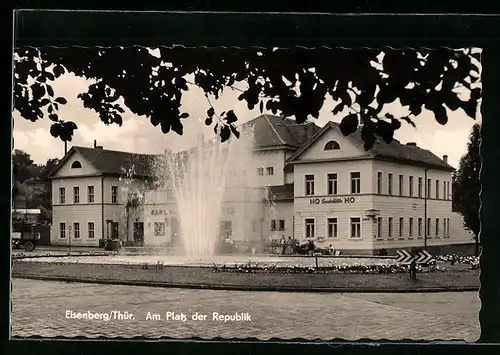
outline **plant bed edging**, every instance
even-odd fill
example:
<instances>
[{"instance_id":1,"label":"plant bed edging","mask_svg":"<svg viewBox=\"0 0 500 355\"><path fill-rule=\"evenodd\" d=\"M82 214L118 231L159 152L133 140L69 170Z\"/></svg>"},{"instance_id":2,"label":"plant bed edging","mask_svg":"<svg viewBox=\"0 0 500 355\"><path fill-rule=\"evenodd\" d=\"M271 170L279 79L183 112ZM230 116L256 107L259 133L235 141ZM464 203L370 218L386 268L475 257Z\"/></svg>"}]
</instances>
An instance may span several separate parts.
<instances>
[{"instance_id":1,"label":"plant bed edging","mask_svg":"<svg viewBox=\"0 0 500 355\"><path fill-rule=\"evenodd\" d=\"M187 283L161 282L155 281L127 280L103 279L87 277L72 277L48 275L21 274L13 273L11 278L29 279L49 281L85 283L112 285L140 286L145 287L168 288L196 289L215 290L242 291L279 292L324 293L429 293L452 292L475 292L479 291L479 287L471 286L460 286L452 288L448 287L416 287L412 289L406 288L384 288L362 287L355 288L341 287L301 287L273 286L264 286L208 284L196 283L197 284Z\"/></svg>"}]
</instances>

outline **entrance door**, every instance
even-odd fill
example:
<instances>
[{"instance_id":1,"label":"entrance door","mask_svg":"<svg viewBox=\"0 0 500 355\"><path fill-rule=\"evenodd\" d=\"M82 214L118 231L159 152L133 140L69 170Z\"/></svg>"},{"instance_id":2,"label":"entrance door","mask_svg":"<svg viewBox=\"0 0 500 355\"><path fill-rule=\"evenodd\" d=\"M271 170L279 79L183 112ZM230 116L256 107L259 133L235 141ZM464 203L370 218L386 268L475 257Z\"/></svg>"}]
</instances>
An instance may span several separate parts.
<instances>
[{"instance_id":1,"label":"entrance door","mask_svg":"<svg viewBox=\"0 0 500 355\"><path fill-rule=\"evenodd\" d=\"M133 234L134 242L141 243L145 242L144 241L144 223L142 222L134 222L133 227Z\"/></svg>"},{"instance_id":2,"label":"entrance door","mask_svg":"<svg viewBox=\"0 0 500 355\"><path fill-rule=\"evenodd\" d=\"M111 227L111 238L114 239L118 238L119 232L119 223L117 222L112 222Z\"/></svg>"}]
</instances>

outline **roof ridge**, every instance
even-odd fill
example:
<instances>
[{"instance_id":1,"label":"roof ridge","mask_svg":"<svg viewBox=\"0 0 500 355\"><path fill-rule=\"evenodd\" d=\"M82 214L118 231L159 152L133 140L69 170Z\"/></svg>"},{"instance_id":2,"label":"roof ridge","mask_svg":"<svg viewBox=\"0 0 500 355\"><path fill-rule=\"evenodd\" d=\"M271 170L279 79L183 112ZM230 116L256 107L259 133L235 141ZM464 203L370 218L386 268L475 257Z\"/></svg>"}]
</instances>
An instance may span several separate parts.
<instances>
[{"instance_id":1,"label":"roof ridge","mask_svg":"<svg viewBox=\"0 0 500 355\"><path fill-rule=\"evenodd\" d=\"M281 136L277 131L273 124L271 123L267 114L265 114L263 115L270 127L275 134L283 145L287 144L286 143Z\"/></svg>"},{"instance_id":2,"label":"roof ridge","mask_svg":"<svg viewBox=\"0 0 500 355\"><path fill-rule=\"evenodd\" d=\"M125 154L130 155L136 155L155 156L159 154L149 153L141 153L129 152L121 150L108 149L100 148L89 147L81 146L74 146L72 147L76 149L75 150L81 149L85 149L94 151L94 150L110 152L117 153Z\"/></svg>"}]
</instances>

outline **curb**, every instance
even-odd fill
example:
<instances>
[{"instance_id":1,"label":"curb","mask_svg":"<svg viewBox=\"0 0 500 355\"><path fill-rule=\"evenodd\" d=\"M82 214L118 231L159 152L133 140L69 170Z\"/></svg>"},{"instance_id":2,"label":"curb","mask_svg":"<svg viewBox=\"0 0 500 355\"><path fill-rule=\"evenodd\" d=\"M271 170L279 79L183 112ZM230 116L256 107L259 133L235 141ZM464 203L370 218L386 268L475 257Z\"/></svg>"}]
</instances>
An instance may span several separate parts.
<instances>
[{"instance_id":1,"label":"curb","mask_svg":"<svg viewBox=\"0 0 500 355\"><path fill-rule=\"evenodd\" d=\"M478 292L480 287L472 286L456 287L452 288L438 287L425 287L413 289L397 288L390 289L386 288L329 288L292 287L286 286L254 286L229 284L225 285L209 284L195 283L197 284L163 282L132 280L122 280L100 279L45 275L35 275L16 273L12 273L11 278L28 279L50 281L84 283L111 285L140 286L144 287L167 288L192 289L215 290L238 291L282 292L321 293L431 293L454 292Z\"/></svg>"},{"instance_id":2,"label":"curb","mask_svg":"<svg viewBox=\"0 0 500 355\"><path fill-rule=\"evenodd\" d=\"M104 256L115 255L113 254L109 254L101 253L103 254L89 253L83 253L81 254L54 254L48 255L44 254L30 255L24 255L20 256L13 254L12 257L13 260L31 259L40 258L52 258L73 257L79 257L100 256Z\"/></svg>"}]
</instances>

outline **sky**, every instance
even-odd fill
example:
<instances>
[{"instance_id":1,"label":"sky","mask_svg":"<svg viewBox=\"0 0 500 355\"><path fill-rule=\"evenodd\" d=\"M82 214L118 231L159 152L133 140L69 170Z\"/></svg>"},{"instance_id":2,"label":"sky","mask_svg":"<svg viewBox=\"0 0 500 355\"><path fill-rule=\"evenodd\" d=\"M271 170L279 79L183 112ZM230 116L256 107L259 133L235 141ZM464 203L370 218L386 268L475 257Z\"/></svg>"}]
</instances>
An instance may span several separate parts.
<instances>
[{"instance_id":1,"label":"sky","mask_svg":"<svg viewBox=\"0 0 500 355\"><path fill-rule=\"evenodd\" d=\"M159 126L154 127L147 117L135 115L127 110L123 115L123 125L104 125L94 111L84 108L81 100L77 98L78 93L85 92L92 82L69 74L64 74L53 83L55 96L64 96L69 103L60 106L60 117L65 120L75 122L78 126L72 141L68 145L68 149L73 145L92 147L95 140L106 149L144 153L160 153L167 149L178 150L190 148L195 144L197 135L202 132L207 136L213 136L213 128L205 126L204 121L209 104L201 89L192 86L189 91L183 93L181 112L189 112L190 118L183 120L184 133L181 137L174 132L163 134ZM448 110L448 123L444 126L437 123L432 112L424 110L415 120L416 129L403 121L401 128L395 132L395 138L403 143L416 142L418 146L429 150L438 156L448 155L448 163L457 168L460 157L466 153L466 146L473 124L482 120L479 110L475 121L460 110L453 112ZM51 121L47 118L32 122L21 117L18 112L14 112L14 126L13 130L14 148L26 151L37 164L44 164L48 158L61 158L64 154L64 142L52 137L49 131ZM246 102L237 101L240 92L227 88L218 100L212 99L211 101L217 112L233 109L239 119L238 125L261 115L258 107L251 111L247 109ZM311 118L318 126L322 126L329 121L340 122L343 117L349 113L348 109L333 116L332 111L336 104L332 99L326 99L318 119ZM395 116L407 112L397 101L385 108L383 112L390 112Z\"/></svg>"}]
</instances>

